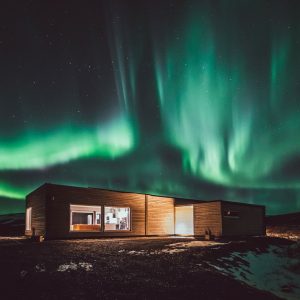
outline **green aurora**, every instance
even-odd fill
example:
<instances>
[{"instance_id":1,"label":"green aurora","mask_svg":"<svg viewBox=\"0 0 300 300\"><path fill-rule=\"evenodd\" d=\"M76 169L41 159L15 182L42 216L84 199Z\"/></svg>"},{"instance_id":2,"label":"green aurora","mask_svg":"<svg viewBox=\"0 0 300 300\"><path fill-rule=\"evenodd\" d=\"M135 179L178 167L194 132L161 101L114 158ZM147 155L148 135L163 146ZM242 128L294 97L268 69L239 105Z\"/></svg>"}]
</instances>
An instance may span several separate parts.
<instances>
[{"instance_id":1,"label":"green aurora","mask_svg":"<svg viewBox=\"0 0 300 300\"><path fill-rule=\"evenodd\" d=\"M0 93L2 108L0 114L0 213L23 211L24 196L45 181L56 183L98 187L208 200L217 198L266 205L269 215L300 210L300 11L294 1L274 2L271 10L268 1L218 1L213 4L208 1L167 1L157 4L141 1L126 2L118 1L92 2L90 7L75 6L58 12L49 4L49 10L43 10L35 1L26 16L19 10L19 26L14 29L12 21L6 17L8 32L0 47L6 47L7 59L0 58L3 67L0 71L2 86ZM17 40L14 45L9 45L9 39L14 32L17 39L23 36L28 42L20 54ZM81 15L81 25L70 26ZM14 61L13 53L18 53L18 61ZM26 21L28 26L20 26Z\"/></svg>"},{"instance_id":2,"label":"green aurora","mask_svg":"<svg viewBox=\"0 0 300 300\"><path fill-rule=\"evenodd\" d=\"M105 124L96 129L94 128L82 130L71 127L62 127L50 133L37 133L33 132L11 142L6 142L1 145L0 152L0 170L6 170L39 169L53 166L58 164L67 163L78 159L96 157L101 157L111 159L116 158L123 155L134 147L134 136L128 120L120 118L110 124Z\"/></svg>"},{"instance_id":3,"label":"green aurora","mask_svg":"<svg viewBox=\"0 0 300 300\"><path fill-rule=\"evenodd\" d=\"M226 53L234 53L235 43L228 43L218 48L217 41L218 35L212 31L213 25L203 17L195 15L186 28L186 33L179 43L175 43L168 48L167 45L159 45L162 49L171 49L157 60L156 73L157 87L160 99L160 105L165 127L166 136L173 145L180 148L183 158L182 168L184 172L191 173L200 178L208 181L227 186L255 188L300 188L300 183L298 178L274 182L272 175L281 164L291 158L299 155L300 145L300 138L296 139L300 126L299 101L292 99L297 95L298 83L294 91L290 91L290 95L285 95L289 87L287 70L295 70L295 60L291 59L289 51L292 47L292 38L288 41L280 37L275 37L282 42L274 42L270 62L270 85L266 79L265 90L261 90L261 95L252 95L256 84L255 75L248 71L246 52L239 53L234 57L226 58ZM268 117L276 126L269 126L265 110L268 104ZM282 115L287 101L290 109L286 114ZM294 74L296 78L300 78L300 71L298 67L298 73ZM270 88L270 96L266 95ZM231 27L228 23L226 30Z\"/></svg>"}]
</instances>

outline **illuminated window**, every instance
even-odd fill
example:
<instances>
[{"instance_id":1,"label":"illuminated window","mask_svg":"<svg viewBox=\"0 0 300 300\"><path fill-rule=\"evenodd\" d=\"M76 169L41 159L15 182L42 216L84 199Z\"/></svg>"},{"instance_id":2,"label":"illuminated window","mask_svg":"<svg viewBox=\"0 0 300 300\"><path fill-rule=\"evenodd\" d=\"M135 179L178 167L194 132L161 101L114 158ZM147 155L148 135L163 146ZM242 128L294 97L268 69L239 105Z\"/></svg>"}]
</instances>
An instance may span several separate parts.
<instances>
[{"instance_id":1,"label":"illuminated window","mask_svg":"<svg viewBox=\"0 0 300 300\"><path fill-rule=\"evenodd\" d=\"M32 228L32 208L30 207L26 209L26 230L30 231Z\"/></svg>"},{"instance_id":2,"label":"illuminated window","mask_svg":"<svg viewBox=\"0 0 300 300\"><path fill-rule=\"evenodd\" d=\"M115 231L130 230L130 208L126 207L105 207L105 230L108 231Z\"/></svg>"},{"instance_id":3,"label":"illuminated window","mask_svg":"<svg viewBox=\"0 0 300 300\"><path fill-rule=\"evenodd\" d=\"M70 205L70 230L73 231L100 231L101 229L101 207L99 206L95 206L75 205Z\"/></svg>"},{"instance_id":4,"label":"illuminated window","mask_svg":"<svg viewBox=\"0 0 300 300\"><path fill-rule=\"evenodd\" d=\"M224 212L224 217L229 218L236 219L240 218L240 215L238 211L226 210Z\"/></svg>"}]
</instances>

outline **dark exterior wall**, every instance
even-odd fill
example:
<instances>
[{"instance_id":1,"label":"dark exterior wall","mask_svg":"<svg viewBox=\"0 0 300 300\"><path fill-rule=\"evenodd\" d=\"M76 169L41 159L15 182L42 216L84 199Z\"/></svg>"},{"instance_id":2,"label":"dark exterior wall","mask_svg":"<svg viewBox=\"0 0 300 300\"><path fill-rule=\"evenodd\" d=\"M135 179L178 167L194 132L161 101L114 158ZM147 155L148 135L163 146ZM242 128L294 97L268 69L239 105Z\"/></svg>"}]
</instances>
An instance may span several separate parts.
<instances>
[{"instance_id":1,"label":"dark exterior wall","mask_svg":"<svg viewBox=\"0 0 300 300\"><path fill-rule=\"evenodd\" d=\"M147 235L174 235L174 198L170 198L147 195L147 203L146 207L147 213Z\"/></svg>"},{"instance_id":2,"label":"dark exterior wall","mask_svg":"<svg viewBox=\"0 0 300 300\"><path fill-rule=\"evenodd\" d=\"M222 235L222 223L221 210L221 206L220 202L206 202L204 203L194 204L194 236L205 236L205 230L209 229L212 235L218 237Z\"/></svg>"},{"instance_id":3,"label":"dark exterior wall","mask_svg":"<svg viewBox=\"0 0 300 300\"><path fill-rule=\"evenodd\" d=\"M265 235L265 206L242 205L244 204L234 203L222 202L222 216L223 232L223 236L230 236ZM230 210L238 212L239 216L238 218L223 217L226 210Z\"/></svg>"},{"instance_id":4,"label":"dark exterior wall","mask_svg":"<svg viewBox=\"0 0 300 300\"><path fill-rule=\"evenodd\" d=\"M189 205L202 203L206 203L206 201L197 200L187 199L179 198L175 198L175 203L174 201L175 206L184 206Z\"/></svg>"},{"instance_id":5,"label":"dark exterior wall","mask_svg":"<svg viewBox=\"0 0 300 300\"><path fill-rule=\"evenodd\" d=\"M54 185L50 185L48 189L46 206L47 208L47 225L46 229L47 233L46 238L72 238L89 237L112 236L124 236L145 235L145 195L141 194L127 193L104 190L72 187ZM102 220L102 229L104 224L104 206L130 207L131 215L131 231L114 231L86 232L70 232L70 204L97 205L102 206L102 212L101 216Z\"/></svg>"},{"instance_id":6,"label":"dark exterior wall","mask_svg":"<svg viewBox=\"0 0 300 300\"><path fill-rule=\"evenodd\" d=\"M46 224L45 213L45 201L46 187L42 186L27 196L25 200L26 202L26 209L30 207L32 208L32 215L31 224L32 230L30 231L26 230L26 225L25 228L25 235L27 236L38 235L45 235Z\"/></svg>"}]
</instances>

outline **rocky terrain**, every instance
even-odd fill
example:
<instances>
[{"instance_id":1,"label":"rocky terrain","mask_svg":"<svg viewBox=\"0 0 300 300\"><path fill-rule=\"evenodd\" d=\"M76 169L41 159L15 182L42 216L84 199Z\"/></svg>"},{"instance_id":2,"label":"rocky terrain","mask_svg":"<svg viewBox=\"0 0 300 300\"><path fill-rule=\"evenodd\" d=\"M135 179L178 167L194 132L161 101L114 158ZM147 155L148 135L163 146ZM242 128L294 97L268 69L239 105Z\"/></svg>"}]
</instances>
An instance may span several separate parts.
<instances>
[{"instance_id":1,"label":"rocky terrain","mask_svg":"<svg viewBox=\"0 0 300 300\"><path fill-rule=\"evenodd\" d=\"M265 257L259 258L263 255L276 257L276 266L281 270L291 268L284 273L284 277L299 273L299 261L295 260L292 265L287 264L288 254L295 258L298 254L299 248L292 249L298 244L287 239L269 238L254 238L243 241L207 241L202 241L191 238L149 238L93 239L33 242L21 237L1 238L0 239L0 264L1 292L4 299L149 299L258 299L276 299L280 298L293 299L298 295L298 287L295 283L296 278L278 281L277 286L268 286L256 285L268 272L264 274L258 274L255 282L257 263L265 262ZM282 262L277 261L282 256ZM271 271L275 270L269 265ZM298 253L295 257L293 252Z\"/></svg>"}]
</instances>

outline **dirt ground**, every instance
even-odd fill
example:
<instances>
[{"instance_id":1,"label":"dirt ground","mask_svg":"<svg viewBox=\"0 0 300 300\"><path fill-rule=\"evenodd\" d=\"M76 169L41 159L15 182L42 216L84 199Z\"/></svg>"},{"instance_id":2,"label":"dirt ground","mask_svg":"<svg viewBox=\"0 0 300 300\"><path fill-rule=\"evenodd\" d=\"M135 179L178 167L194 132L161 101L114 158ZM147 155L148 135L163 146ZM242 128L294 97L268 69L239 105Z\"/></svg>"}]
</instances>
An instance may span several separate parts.
<instances>
[{"instance_id":1,"label":"dirt ground","mask_svg":"<svg viewBox=\"0 0 300 300\"><path fill-rule=\"evenodd\" d=\"M296 241L300 240L300 225L281 225L277 226L275 225L271 226L271 225L267 227L267 235L271 237L276 237L283 238L291 240Z\"/></svg>"},{"instance_id":2,"label":"dirt ground","mask_svg":"<svg viewBox=\"0 0 300 300\"><path fill-rule=\"evenodd\" d=\"M274 294L258 290L243 283L226 276L211 266L211 262L215 261L220 257L237 250L242 251L252 249L263 251L270 244L281 244L292 243L284 239L268 238L255 238L240 242L210 242L200 241L190 238L134 238L112 239L96 239L32 242L22 237L14 237L8 238L0 237L0 282L2 299L244 299L265 299L278 299Z\"/></svg>"}]
</instances>

